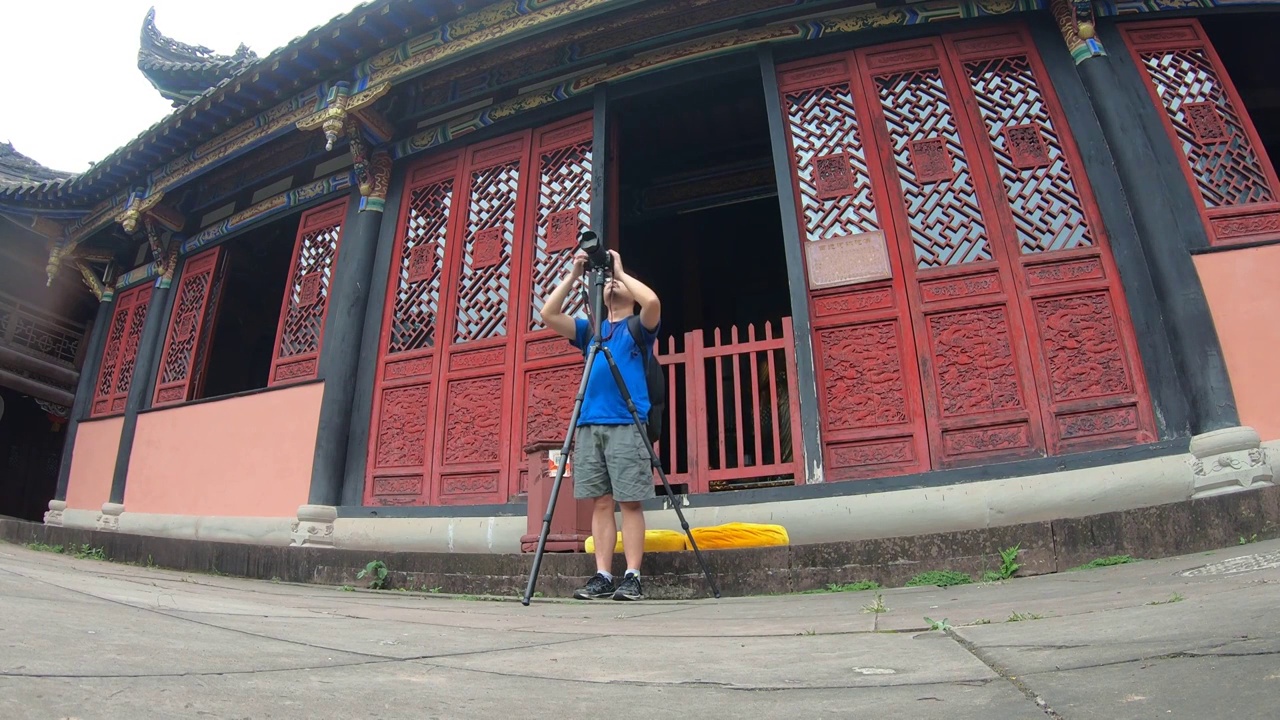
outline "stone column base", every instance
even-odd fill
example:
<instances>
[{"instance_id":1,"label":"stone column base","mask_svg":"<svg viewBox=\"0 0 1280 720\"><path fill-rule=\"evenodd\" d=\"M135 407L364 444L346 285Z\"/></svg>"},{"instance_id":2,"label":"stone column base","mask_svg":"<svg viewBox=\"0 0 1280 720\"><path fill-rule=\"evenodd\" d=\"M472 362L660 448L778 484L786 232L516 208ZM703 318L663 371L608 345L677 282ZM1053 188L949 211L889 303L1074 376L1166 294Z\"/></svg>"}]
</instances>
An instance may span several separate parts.
<instances>
[{"instance_id":1,"label":"stone column base","mask_svg":"<svg viewBox=\"0 0 1280 720\"><path fill-rule=\"evenodd\" d=\"M1274 472L1269 463L1257 432L1250 427L1235 427L1215 431L1193 437L1190 444L1190 451L1194 458L1191 462L1193 477L1193 498L1205 497L1273 485Z\"/></svg>"},{"instance_id":2,"label":"stone column base","mask_svg":"<svg viewBox=\"0 0 1280 720\"><path fill-rule=\"evenodd\" d=\"M119 518L125 507L121 504L107 502L102 507L102 511L97 520L97 529L104 531L119 531Z\"/></svg>"},{"instance_id":3,"label":"stone column base","mask_svg":"<svg viewBox=\"0 0 1280 720\"><path fill-rule=\"evenodd\" d=\"M63 527L63 514L66 508L66 502L63 500L50 500L48 506L48 510L44 515L44 524L51 526Z\"/></svg>"},{"instance_id":4,"label":"stone column base","mask_svg":"<svg viewBox=\"0 0 1280 720\"><path fill-rule=\"evenodd\" d=\"M310 547L333 547L334 523L336 519L336 508L331 506L309 505L303 505L298 509L297 518L291 526L291 546Z\"/></svg>"}]
</instances>

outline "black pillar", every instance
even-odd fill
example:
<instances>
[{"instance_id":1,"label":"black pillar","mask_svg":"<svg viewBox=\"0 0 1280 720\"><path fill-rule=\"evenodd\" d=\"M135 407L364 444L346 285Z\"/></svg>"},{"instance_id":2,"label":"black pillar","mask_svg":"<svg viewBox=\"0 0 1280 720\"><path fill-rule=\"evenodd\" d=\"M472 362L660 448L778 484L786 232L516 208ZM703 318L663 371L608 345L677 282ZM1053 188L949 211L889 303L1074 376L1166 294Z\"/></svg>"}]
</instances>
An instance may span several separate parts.
<instances>
[{"instance_id":1,"label":"black pillar","mask_svg":"<svg viewBox=\"0 0 1280 720\"><path fill-rule=\"evenodd\" d=\"M117 504L123 504L132 448L135 436L138 412L149 405L154 386L155 374L171 310L170 302L171 292L170 287L157 287L152 291L136 356L126 407L109 502ZM182 271L181 263L177 270Z\"/></svg>"},{"instance_id":2,"label":"black pillar","mask_svg":"<svg viewBox=\"0 0 1280 720\"><path fill-rule=\"evenodd\" d=\"M1033 38L1048 74L1040 83L1052 83L1084 166L1074 170L1088 177L1102 220L1128 305L1138 347L1162 440L1191 433L1190 410L1179 367L1174 360L1165 319L1153 284L1150 267L1131 214L1125 191L1105 137L1059 30L1048 15L1035 18L1030 24Z\"/></svg>"},{"instance_id":3,"label":"black pillar","mask_svg":"<svg viewBox=\"0 0 1280 720\"><path fill-rule=\"evenodd\" d=\"M1132 215L1147 262L1160 311L1164 318L1174 363L1190 407L1191 432L1197 434L1239 425L1239 417L1215 325L1188 247L1204 245L1204 230L1194 205L1190 203L1185 177L1177 165L1169 162L1171 149L1164 133L1150 131L1150 118L1157 111L1136 75L1123 78L1117 71L1117 56L1127 51L1118 31L1102 34L1113 55L1089 58L1077 65L1077 71L1102 130L1130 204Z\"/></svg>"},{"instance_id":4,"label":"black pillar","mask_svg":"<svg viewBox=\"0 0 1280 720\"><path fill-rule=\"evenodd\" d=\"M797 484L810 479L810 473L822 466L822 446L820 433L819 412L806 275L802 251L802 240L799 233L800 224L787 137L787 120L781 102L772 52L768 46L761 46L758 53L768 118L781 219L791 305L797 372L798 377L793 379L799 402L804 455L804 478L796 477Z\"/></svg>"},{"instance_id":5,"label":"black pillar","mask_svg":"<svg viewBox=\"0 0 1280 720\"><path fill-rule=\"evenodd\" d=\"M391 175L391 184L385 203L385 215L378 230L372 263L371 275L367 279L368 292L365 312L359 338L359 350L349 422L344 479L340 496L341 505L360 506L363 501L371 427L373 394L375 390L387 289L396 248L395 236L404 187L407 165L402 163ZM367 210L364 215L377 215Z\"/></svg>"},{"instance_id":6,"label":"black pillar","mask_svg":"<svg viewBox=\"0 0 1280 720\"><path fill-rule=\"evenodd\" d=\"M319 375L324 381L313 464L313 471L308 503L312 505L337 506L342 497L352 413L374 257L384 213L370 210L359 211L360 197L357 189L349 202L336 263L329 291L322 346L319 362Z\"/></svg>"},{"instance_id":7,"label":"black pillar","mask_svg":"<svg viewBox=\"0 0 1280 720\"><path fill-rule=\"evenodd\" d=\"M101 302L87 338L75 395L68 419L68 425L61 457L55 500L65 501L66 497L76 436L79 423L88 417L96 387L102 354L107 336L107 330L116 306L113 302Z\"/></svg>"}]
</instances>

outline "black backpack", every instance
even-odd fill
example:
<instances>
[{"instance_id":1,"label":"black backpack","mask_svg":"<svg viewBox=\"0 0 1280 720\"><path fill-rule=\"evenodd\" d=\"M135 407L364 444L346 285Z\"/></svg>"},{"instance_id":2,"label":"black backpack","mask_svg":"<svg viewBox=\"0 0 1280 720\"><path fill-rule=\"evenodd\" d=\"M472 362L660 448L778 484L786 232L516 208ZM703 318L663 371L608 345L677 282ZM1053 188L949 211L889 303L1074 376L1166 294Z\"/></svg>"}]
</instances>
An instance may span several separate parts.
<instances>
[{"instance_id":1,"label":"black backpack","mask_svg":"<svg viewBox=\"0 0 1280 720\"><path fill-rule=\"evenodd\" d=\"M654 355L652 346L646 346L643 340L643 331L639 315L631 315L627 321L627 325L636 345L644 354L646 380L650 405L647 420L647 431L650 444L655 443L661 438L665 413L665 373Z\"/></svg>"}]
</instances>

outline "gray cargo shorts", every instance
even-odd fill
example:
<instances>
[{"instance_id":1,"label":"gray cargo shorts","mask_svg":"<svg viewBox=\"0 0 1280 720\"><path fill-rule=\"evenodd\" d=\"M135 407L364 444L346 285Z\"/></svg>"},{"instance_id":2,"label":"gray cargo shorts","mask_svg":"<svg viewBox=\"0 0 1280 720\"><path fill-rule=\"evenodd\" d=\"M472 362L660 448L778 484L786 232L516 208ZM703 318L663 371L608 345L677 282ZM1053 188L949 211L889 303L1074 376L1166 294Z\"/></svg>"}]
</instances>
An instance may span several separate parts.
<instances>
[{"instance_id":1,"label":"gray cargo shorts","mask_svg":"<svg viewBox=\"0 0 1280 720\"><path fill-rule=\"evenodd\" d=\"M619 502L635 502L654 497L653 471L647 437L642 436L634 424L626 425L584 425L577 428L572 458L572 468L574 480L574 495L576 499L591 499L610 494Z\"/></svg>"}]
</instances>

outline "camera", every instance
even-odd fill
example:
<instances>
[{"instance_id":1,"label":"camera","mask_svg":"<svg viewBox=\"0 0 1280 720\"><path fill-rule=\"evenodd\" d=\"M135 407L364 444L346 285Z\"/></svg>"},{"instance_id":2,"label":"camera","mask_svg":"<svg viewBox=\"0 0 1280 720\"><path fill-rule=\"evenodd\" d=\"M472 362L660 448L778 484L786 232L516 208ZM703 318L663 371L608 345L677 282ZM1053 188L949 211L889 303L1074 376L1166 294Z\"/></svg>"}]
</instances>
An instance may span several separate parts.
<instances>
[{"instance_id":1,"label":"camera","mask_svg":"<svg viewBox=\"0 0 1280 720\"><path fill-rule=\"evenodd\" d=\"M607 251L602 240L594 231L585 230L580 233L578 244L578 249L584 252L587 257L587 265L589 269L597 269L612 270L612 264L611 257Z\"/></svg>"}]
</instances>

